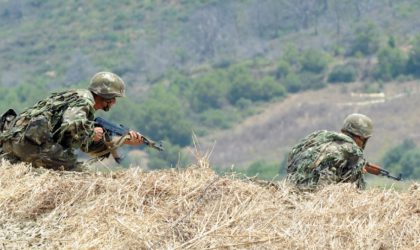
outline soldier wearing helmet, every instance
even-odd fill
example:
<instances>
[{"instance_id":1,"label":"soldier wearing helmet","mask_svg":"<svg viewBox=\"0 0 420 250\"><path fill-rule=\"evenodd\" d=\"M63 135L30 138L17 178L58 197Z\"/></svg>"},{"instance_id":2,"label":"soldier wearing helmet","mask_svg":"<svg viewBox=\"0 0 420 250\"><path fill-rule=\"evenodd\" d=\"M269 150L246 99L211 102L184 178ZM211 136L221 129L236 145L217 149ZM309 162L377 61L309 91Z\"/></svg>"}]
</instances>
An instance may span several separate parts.
<instances>
[{"instance_id":1,"label":"soldier wearing helmet","mask_svg":"<svg viewBox=\"0 0 420 250\"><path fill-rule=\"evenodd\" d=\"M2 125L0 137L1 155L12 162L28 162L37 167L44 167L53 169L76 170L81 164L77 160L74 150L79 149L87 153L104 151L109 148L104 139L104 130L100 127L96 127L94 123L94 115L97 110L109 111L116 102L116 98L125 96L125 85L122 79L114 73L108 72L99 72L92 77L88 89L69 90L52 94L24 111L18 115L14 114L14 119L10 119L10 111L7 117L10 121ZM131 131L123 144L136 145L143 143L141 134L135 131Z\"/></svg>"},{"instance_id":2,"label":"soldier wearing helmet","mask_svg":"<svg viewBox=\"0 0 420 250\"><path fill-rule=\"evenodd\" d=\"M337 183L353 183L359 188L365 188L366 184L363 178L364 167L368 164L364 156L363 151L366 145L368 139L372 136L373 126L371 119L365 115L356 113L348 115L345 119L340 133L336 132L323 130L314 132L303 139L296 145L292 149L288 156L287 171L287 179L302 189L313 190L320 186Z\"/></svg>"},{"instance_id":3,"label":"soldier wearing helmet","mask_svg":"<svg viewBox=\"0 0 420 250\"><path fill-rule=\"evenodd\" d=\"M346 134L353 138L357 145L363 149L364 149L367 141L372 135L373 130L373 126L372 122L370 118L362 114L355 114L357 113L349 115L345 118L343 126L341 131L345 134Z\"/></svg>"}]
</instances>

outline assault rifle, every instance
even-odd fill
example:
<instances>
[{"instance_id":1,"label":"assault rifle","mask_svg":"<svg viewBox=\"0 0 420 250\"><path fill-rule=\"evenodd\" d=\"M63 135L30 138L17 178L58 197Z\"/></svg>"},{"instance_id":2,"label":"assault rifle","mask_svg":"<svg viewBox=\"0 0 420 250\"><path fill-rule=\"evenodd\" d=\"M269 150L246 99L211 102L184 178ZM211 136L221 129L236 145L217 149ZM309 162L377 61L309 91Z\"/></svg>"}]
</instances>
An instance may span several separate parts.
<instances>
[{"instance_id":1,"label":"assault rifle","mask_svg":"<svg viewBox=\"0 0 420 250\"><path fill-rule=\"evenodd\" d=\"M94 121L96 127L102 127L107 135L111 137L115 135L120 136L124 136L128 134L130 130L130 129L120 124L115 124L105 119L100 117L96 117ZM152 140L142 135L142 140L145 145L155 149L159 151L163 151L164 149L161 143L159 143L159 144Z\"/></svg>"},{"instance_id":2,"label":"assault rifle","mask_svg":"<svg viewBox=\"0 0 420 250\"><path fill-rule=\"evenodd\" d=\"M390 175L389 171L386 170L379 167L378 165L370 163L367 163L365 167L364 168L366 172L371 174L376 175L384 176L391 179L398 181L401 181L402 179L402 174L400 173L397 177Z\"/></svg>"}]
</instances>

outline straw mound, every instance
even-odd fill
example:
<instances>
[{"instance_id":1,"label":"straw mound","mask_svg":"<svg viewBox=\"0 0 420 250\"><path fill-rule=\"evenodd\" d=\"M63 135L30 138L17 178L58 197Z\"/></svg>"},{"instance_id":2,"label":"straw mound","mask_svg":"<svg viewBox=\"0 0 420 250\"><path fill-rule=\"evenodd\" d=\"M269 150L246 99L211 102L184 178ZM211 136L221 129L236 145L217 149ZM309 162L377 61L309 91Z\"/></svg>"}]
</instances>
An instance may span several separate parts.
<instances>
[{"instance_id":1,"label":"straw mound","mask_svg":"<svg viewBox=\"0 0 420 250\"><path fill-rule=\"evenodd\" d=\"M89 249L190 249L218 249L222 248L243 249L291 249L367 249L415 249L420 247L420 184L413 184L407 192L380 190L357 191L350 185L329 186L315 193L297 193L284 182L272 187L238 179L234 176L220 178L211 169L195 165L183 170L168 170L148 172L137 169L108 174L59 172L35 169L22 165L11 166L4 163L0 170L0 245L6 248Z\"/></svg>"}]
</instances>

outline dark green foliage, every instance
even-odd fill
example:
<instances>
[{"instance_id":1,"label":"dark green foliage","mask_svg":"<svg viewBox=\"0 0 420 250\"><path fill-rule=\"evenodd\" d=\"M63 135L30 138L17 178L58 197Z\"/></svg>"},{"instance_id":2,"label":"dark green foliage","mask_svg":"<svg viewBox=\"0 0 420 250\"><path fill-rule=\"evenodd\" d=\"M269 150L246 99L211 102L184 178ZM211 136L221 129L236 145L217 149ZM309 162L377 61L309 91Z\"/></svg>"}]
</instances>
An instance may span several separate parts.
<instances>
[{"instance_id":1,"label":"dark green foliage","mask_svg":"<svg viewBox=\"0 0 420 250\"><path fill-rule=\"evenodd\" d=\"M147 101L140 105L138 105L138 115L131 118L136 121L142 132L157 140L169 140L171 143L183 146L189 145L191 141L192 131L191 124L187 118L184 111L181 106L180 102L177 97L170 93L162 86L156 86L153 90L151 97Z\"/></svg>"},{"instance_id":2,"label":"dark green foliage","mask_svg":"<svg viewBox=\"0 0 420 250\"><path fill-rule=\"evenodd\" d=\"M253 101L268 101L276 97L282 97L286 95L285 88L281 84L277 82L271 77L267 77L260 80L256 80L248 79L237 83L232 86L229 93L229 99L231 103L236 104L237 101L241 99L247 99Z\"/></svg>"},{"instance_id":3,"label":"dark green foliage","mask_svg":"<svg viewBox=\"0 0 420 250\"><path fill-rule=\"evenodd\" d=\"M190 99L192 109L197 112L201 112L210 109L218 108L222 108L225 101L225 97L228 92L228 86L223 79L222 79L215 74L213 74L197 80L193 85Z\"/></svg>"},{"instance_id":4,"label":"dark green foliage","mask_svg":"<svg viewBox=\"0 0 420 250\"><path fill-rule=\"evenodd\" d=\"M272 77L266 77L262 79L258 79L254 77L251 73L251 69L246 67L245 65L238 65L230 67L227 73L227 81L230 82L231 86L227 95L227 97L230 103L236 105L237 102L242 99L247 99L253 101L268 101L275 97L282 97L286 95L286 92L283 86L279 83Z\"/></svg>"},{"instance_id":5,"label":"dark green foliage","mask_svg":"<svg viewBox=\"0 0 420 250\"><path fill-rule=\"evenodd\" d=\"M382 163L385 167L389 167L396 163L398 163L401 159L404 153L415 148L416 147L415 142L409 139L405 139L401 144L396 146L388 151L382 161Z\"/></svg>"},{"instance_id":6,"label":"dark green foliage","mask_svg":"<svg viewBox=\"0 0 420 250\"><path fill-rule=\"evenodd\" d=\"M420 77L420 35L418 35L414 40L412 43L412 48L410 51L410 53L407 65L407 73L410 74L414 75L416 77Z\"/></svg>"},{"instance_id":7,"label":"dark green foliage","mask_svg":"<svg viewBox=\"0 0 420 250\"><path fill-rule=\"evenodd\" d=\"M363 55L371 55L375 53L379 49L380 45L380 32L378 28L375 24L371 23L367 23L359 26L356 28L354 36L355 37L351 44L350 53L352 55L357 55L359 52Z\"/></svg>"},{"instance_id":8,"label":"dark green foliage","mask_svg":"<svg viewBox=\"0 0 420 250\"><path fill-rule=\"evenodd\" d=\"M304 51L301 59L300 62L302 69L300 70L304 71L308 71L314 73L321 73L327 68L329 60L327 54L319 50L313 49L309 49Z\"/></svg>"},{"instance_id":9,"label":"dark green foliage","mask_svg":"<svg viewBox=\"0 0 420 250\"><path fill-rule=\"evenodd\" d=\"M21 111L25 108L33 105L37 102L42 98L47 97L49 93L49 91L46 86L39 82L33 82L29 84L19 84L17 87L9 88L0 87L1 99L1 105L5 110L9 108L13 108L17 110L17 111ZM0 111L1 114L4 111Z\"/></svg>"},{"instance_id":10,"label":"dark green foliage","mask_svg":"<svg viewBox=\"0 0 420 250\"><path fill-rule=\"evenodd\" d=\"M282 79L286 77L291 71L291 67L289 63L288 62L284 60L280 60L277 65L277 68L275 73L276 75L276 79Z\"/></svg>"},{"instance_id":11,"label":"dark green foliage","mask_svg":"<svg viewBox=\"0 0 420 250\"><path fill-rule=\"evenodd\" d=\"M300 78L297 74L293 72L287 75L283 81L282 79L282 83L285 87L287 91L291 93L295 93L303 89L303 85Z\"/></svg>"},{"instance_id":12,"label":"dark green foliage","mask_svg":"<svg viewBox=\"0 0 420 250\"><path fill-rule=\"evenodd\" d=\"M400 171L398 172L402 173L403 178L412 179L420 179L420 149L416 148L405 153L400 162Z\"/></svg>"},{"instance_id":13,"label":"dark green foliage","mask_svg":"<svg viewBox=\"0 0 420 250\"><path fill-rule=\"evenodd\" d=\"M412 140L406 139L404 142L389 150L385 155L382 161L383 168L384 168L391 172L396 174L401 173L404 179L420 179L420 150Z\"/></svg>"},{"instance_id":14,"label":"dark green foliage","mask_svg":"<svg viewBox=\"0 0 420 250\"><path fill-rule=\"evenodd\" d=\"M378 63L374 72L375 78L387 81L394 79L398 76L405 73L405 70L407 61L404 55L398 48L387 46L379 51L378 56Z\"/></svg>"},{"instance_id":15,"label":"dark green foliage","mask_svg":"<svg viewBox=\"0 0 420 250\"><path fill-rule=\"evenodd\" d=\"M328 82L335 83L347 83L355 81L357 76L357 71L356 67L351 64L347 64L343 65L335 65L328 77Z\"/></svg>"},{"instance_id":16,"label":"dark green foliage","mask_svg":"<svg viewBox=\"0 0 420 250\"><path fill-rule=\"evenodd\" d=\"M237 112L231 112L220 110L210 109L200 114L200 119L199 117L201 124L202 124L210 128L217 128L226 129L230 128L233 124L239 120L239 118Z\"/></svg>"},{"instance_id":17,"label":"dark green foliage","mask_svg":"<svg viewBox=\"0 0 420 250\"><path fill-rule=\"evenodd\" d=\"M247 168L246 173L247 176L258 176L258 178L262 179L266 179L270 180L277 176L278 176L278 163L270 163L263 160L261 160L253 163Z\"/></svg>"}]
</instances>

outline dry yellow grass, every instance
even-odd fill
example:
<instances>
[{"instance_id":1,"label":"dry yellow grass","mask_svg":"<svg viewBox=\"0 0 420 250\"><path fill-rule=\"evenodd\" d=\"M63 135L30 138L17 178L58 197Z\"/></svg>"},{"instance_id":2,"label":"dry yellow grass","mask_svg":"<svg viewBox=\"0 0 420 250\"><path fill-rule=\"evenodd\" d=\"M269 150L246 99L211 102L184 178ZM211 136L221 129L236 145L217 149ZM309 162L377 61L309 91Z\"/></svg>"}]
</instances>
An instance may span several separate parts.
<instances>
[{"instance_id":1,"label":"dry yellow grass","mask_svg":"<svg viewBox=\"0 0 420 250\"><path fill-rule=\"evenodd\" d=\"M418 183L413 183L408 190L401 192L390 190L372 189L360 192L349 185L339 185L327 187L315 193L295 193L293 188L282 182L276 187L267 187L232 176L220 177L209 168L207 161L202 161L180 171L176 169L148 172L135 168L113 173L77 173L40 170L21 165L12 166L4 162L0 169L0 248L73 249L420 249L420 187Z\"/></svg>"}]
</instances>

